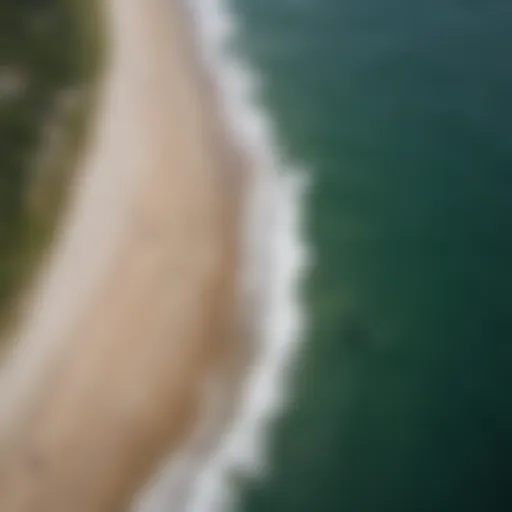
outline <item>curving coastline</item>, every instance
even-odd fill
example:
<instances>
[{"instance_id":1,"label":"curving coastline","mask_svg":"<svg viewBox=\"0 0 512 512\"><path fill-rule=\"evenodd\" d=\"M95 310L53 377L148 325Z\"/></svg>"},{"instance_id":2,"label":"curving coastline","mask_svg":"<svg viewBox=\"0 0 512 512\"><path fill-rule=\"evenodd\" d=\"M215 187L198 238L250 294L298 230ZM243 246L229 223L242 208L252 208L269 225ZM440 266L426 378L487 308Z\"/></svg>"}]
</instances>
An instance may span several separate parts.
<instances>
[{"instance_id":1,"label":"curving coastline","mask_svg":"<svg viewBox=\"0 0 512 512\"><path fill-rule=\"evenodd\" d=\"M232 178L240 171L238 158L223 143L210 107L206 109L204 85L187 53L179 28L182 21L176 5L163 0L110 0L104 4L110 40L106 71L90 145L79 170L76 192L49 264L36 288L32 306L2 375L0 431L2 454L0 507L7 512L26 512L47 507L53 511L107 511L125 509L134 494L169 450L179 446L193 431L202 405L203 387L220 368L231 368L241 355L236 308L239 192Z\"/></svg>"}]
</instances>

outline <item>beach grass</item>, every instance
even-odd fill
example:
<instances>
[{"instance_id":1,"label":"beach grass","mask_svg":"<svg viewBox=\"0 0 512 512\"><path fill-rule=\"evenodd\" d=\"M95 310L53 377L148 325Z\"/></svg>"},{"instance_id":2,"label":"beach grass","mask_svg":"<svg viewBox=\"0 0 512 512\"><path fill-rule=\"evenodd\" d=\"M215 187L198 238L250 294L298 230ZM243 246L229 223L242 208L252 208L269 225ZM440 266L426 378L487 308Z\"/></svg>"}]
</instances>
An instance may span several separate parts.
<instances>
[{"instance_id":1,"label":"beach grass","mask_svg":"<svg viewBox=\"0 0 512 512\"><path fill-rule=\"evenodd\" d=\"M14 324L17 294L29 284L54 234L80 152L85 140L96 89L96 84L102 65L104 38L98 1L85 0L7 0L0 5L0 331Z\"/></svg>"}]
</instances>

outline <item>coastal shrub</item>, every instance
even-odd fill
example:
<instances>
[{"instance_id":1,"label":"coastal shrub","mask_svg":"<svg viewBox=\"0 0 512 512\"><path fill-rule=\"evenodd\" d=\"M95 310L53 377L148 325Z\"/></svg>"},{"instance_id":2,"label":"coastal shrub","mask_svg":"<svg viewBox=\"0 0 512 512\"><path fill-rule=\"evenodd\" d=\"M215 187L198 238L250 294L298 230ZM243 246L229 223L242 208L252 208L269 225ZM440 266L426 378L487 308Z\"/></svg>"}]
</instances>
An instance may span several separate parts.
<instances>
[{"instance_id":1,"label":"coastal shrub","mask_svg":"<svg viewBox=\"0 0 512 512\"><path fill-rule=\"evenodd\" d=\"M1 0L0 5L0 319L5 320L16 292L29 278L49 241L65 196L64 192L85 131L88 106L92 99L93 84L100 64L100 29L95 2L88 0Z\"/></svg>"}]
</instances>

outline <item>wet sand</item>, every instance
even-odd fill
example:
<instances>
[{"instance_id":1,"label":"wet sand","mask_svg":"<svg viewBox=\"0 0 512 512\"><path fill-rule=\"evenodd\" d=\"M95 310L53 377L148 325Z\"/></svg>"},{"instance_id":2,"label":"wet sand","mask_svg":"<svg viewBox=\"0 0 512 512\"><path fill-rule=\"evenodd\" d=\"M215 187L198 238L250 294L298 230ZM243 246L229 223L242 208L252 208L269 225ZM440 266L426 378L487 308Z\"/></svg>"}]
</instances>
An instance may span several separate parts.
<instances>
[{"instance_id":1,"label":"wet sand","mask_svg":"<svg viewBox=\"0 0 512 512\"><path fill-rule=\"evenodd\" d=\"M19 332L16 349L3 372L0 392L2 457L0 480L0 509L5 512L56 511L94 512L126 510L133 496L165 456L181 446L196 426L212 375L234 375L241 352L236 310L239 199L238 160L224 143L212 109L211 98L186 47L183 20L177 6L168 0L109 0L105 3L110 39L110 52L95 129L81 167L73 201L48 265L36 289L25 327Z\"/></svg>"}]
</instances>

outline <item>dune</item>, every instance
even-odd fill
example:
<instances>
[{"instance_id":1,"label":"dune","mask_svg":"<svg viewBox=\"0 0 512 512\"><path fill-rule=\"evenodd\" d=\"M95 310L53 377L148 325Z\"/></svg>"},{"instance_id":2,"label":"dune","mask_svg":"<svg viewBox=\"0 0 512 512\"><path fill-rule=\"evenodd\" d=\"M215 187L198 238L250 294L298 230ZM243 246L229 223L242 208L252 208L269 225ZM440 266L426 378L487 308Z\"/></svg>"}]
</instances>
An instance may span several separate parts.
<instances>
[{"instance_id":1,"label":"dune","mask_svg":"<svg viewBox=\"0 0 512 512\"><path fill-rule=\"evenodd\" d=\"M49 259L31 293L28 310L0 376L0 509L5 512L54 511L94 512L126 510L136 492L167 456L186 442L197 427L208 393L216 384L230 390L229 377L235 374L244 352L237 317L237 261L241 185L239 160L226 144L212 105L211 94L192 57L180 9L169 0L106 0L104 4L109 40L109 50L92 132L79 167L72 198Z\"/></svg>"}]
</instances>

